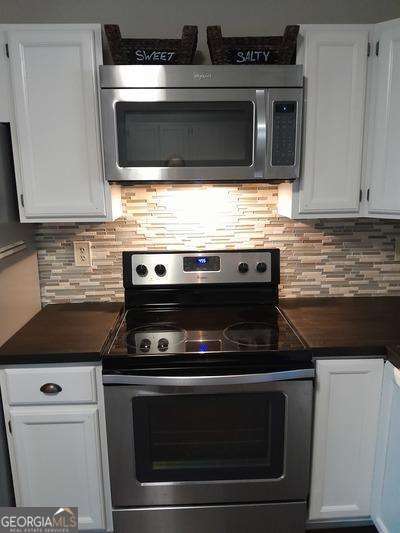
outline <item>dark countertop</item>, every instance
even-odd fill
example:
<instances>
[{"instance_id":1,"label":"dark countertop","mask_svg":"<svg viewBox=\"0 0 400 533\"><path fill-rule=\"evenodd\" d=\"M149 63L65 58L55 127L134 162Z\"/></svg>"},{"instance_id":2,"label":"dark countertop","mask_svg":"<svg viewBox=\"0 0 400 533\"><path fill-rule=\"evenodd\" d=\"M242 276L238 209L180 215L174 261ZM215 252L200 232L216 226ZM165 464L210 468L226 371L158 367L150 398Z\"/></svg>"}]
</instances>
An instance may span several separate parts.
<instances>
[{"instance_id":1,"label":"dark countertop","mask_svg":"<svg viewBox=\"0 0 400 533\"><path fill-rule=\"evenodd\" d=\"M123 303L82 303L80 304L58 304L48 305L36 315L4 344L0 348L0 364L35 363L80 362L101 360L101 351L119 316Z\"/></svg>"},{"instance_id":2,"label":"dark countertop","mask_svg":"<svg viewBox=\"0 0 400 533\"><path fill-rule=\"evenodd\" d=\"M397 368L400 369L400 345L395 345L397 346L389 346L387 352L387 357L390 362Z\"/></svg>"},{"instance_id":3,"label":"dark countertop","mask_svg":"<svg viewBox=\"0 0 400 533\"><path fill-rule=\"evenodd\" d=\"M400 345L400 297L341 297L337 298L313 298L281 299L279 306L298 333L309 347L322 355L367 355L384 355L395 352L387 349L391 346Z\"/></svg>"},{"instance_id":4,"label":"dark countertop","mask_svg":"<svg viewBox=\"0 0 400 533\"><path fill-rule=\"evenodd\" d=\"M279 306L314 357L370 357L377 356L386 357L400 369L400 297L368 297L340 298L311 298L281 299ZM122 303L84 303L80 304L58 304L48 305L33 318L0 348L0 364L73 362L100 361L103 347L109 339L122 309Z\"/></svg>"}]
</instances>

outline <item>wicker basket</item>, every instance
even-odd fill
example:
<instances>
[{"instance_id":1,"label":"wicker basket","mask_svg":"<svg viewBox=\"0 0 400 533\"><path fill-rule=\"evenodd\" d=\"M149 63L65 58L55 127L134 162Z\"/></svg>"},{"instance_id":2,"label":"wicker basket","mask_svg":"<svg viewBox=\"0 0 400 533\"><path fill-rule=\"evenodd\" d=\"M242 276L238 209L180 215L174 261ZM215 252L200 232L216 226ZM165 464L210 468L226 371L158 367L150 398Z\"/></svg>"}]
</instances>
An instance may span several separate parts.
<instances>
[{"instance_id":1,"label":"wicker basket","mask_svg":"<svg viewBox=\"0 0 400 533\"><path fill-rule=\"evenodd\" d=\"M153 65L176 64L192 64L197 45L198 30L197 26L183 26L182 39L145 39L121 38L120 30L118 25L105 25L104 28L108 41L111 55L115 64L147 64Z\"/></svg>"},{"instance_id":2,"label":"wicker basket","mask_svg":"<svg viewBox=\"0 0 400 533\"><path fill-rule=\"evenodd\" d=\"M292 25L286 27L285 31L283 36L260 37L222 37L221 26L207 26L207 40L211 58L213 64L294 64L296 57L296 46L299 29L299 25Z\"/></svg>"}]
</instances>

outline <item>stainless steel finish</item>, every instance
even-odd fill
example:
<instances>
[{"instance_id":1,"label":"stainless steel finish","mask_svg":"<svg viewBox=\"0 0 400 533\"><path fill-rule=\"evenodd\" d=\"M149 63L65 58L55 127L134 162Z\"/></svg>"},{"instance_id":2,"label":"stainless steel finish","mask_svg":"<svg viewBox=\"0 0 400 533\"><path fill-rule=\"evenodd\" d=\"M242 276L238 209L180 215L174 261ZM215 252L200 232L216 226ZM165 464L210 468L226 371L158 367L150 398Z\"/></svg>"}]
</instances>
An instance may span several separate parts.
<instances>
[{"instance_id":1,"label":"stainless steel finish","mask_svg":"<svg viewBox=\"0 0 400 533\"><path fill-rule=\"evenodd\" d=\"M280 180L285 179L294 179L300 176L301 145L302 117L303 101L303 89L275 89L268 91L268 103L267 122L268 126L267 137L267 153L265 174L270 179ZM273 110L274 103L281 101L295 101L297 110L296 125L295 158L294 166L276 166L272 165L272 154L273 132L272 124Z\"/></svg>"},{"instance_id":2,"label":"stainless steel finish","mask_svg":"<svg viewBox=\"0 0 400 533\"><path fill-rule=\"evenodd\" d=\"M254 177L257 179L262 179L265 177L266 159L267 155L266 151L267 137L267 116L268 106L265 104L268 97L268 91L262 90L256 90L256 113L254 141L255 145L255 168Z\"/></svg>"},{"instance_id":3,"label":"stainless steel finish","mask_svg":"<svg viewBox=\"0 0 400 533\"><path fill-rule=\"evenodd\" d=\"M311 434L312 402L313 383L311 379L247 384L203 385L188 386L183 390L181 386L163 385L104 385L105 396L113 507L128 507L170 505L188 505L220 503L257 502L293 500L304 500L308 492L309 482L309 465ZM286 396L286 428L284 458L284 475L277 479L270 479L210 481L192 481L140 483L136 478L132 402L135 397L160 395L165 396L187 394L259 393L277 391Z\"/></svg>"},{"instance_id":4,"label":"stainless steel finish","mask_svg":"<svg viewBox=\"0 0 400 533\"><path fill-rule=\"evenodd\" d=\"M103 140L106 178L112 181L230 181L294 179L299 176L303 87L303 67L299 65L243 66L232 65L211 66L128 66L100 66ZM115 107L117 102L186 102L227 101L243 101L252 102L254 106L253 161L249 166L158 167L121 167L118 163L117 129ZM276 100L295 100L297 104L296 147L295 165L289 167L273 166L271 162L272 130L272 107Z\"/></svg>"},{"instance_id":5,"label":"stainless steel finish","mask_svg":"<svg viewBox=\"0 0 400 533\"><path fill-rule=\"evenodd\" d=\"M275 504L251 504L169 507L151 507L132 509L118 509L113 512L113 519L115 531L119 533L130 533L134 531L140 533L253 533L304 533L307 508L306 501Z\"/></svg>"},{"instance_id":6,"label":"stainless steel finish","mask_svg":"<svg viewBox=\"0 0 400 533\"><path fill-rule=\"evenodd\" d=\"M202 181L209 180L213 181L224 180L263 179L265 173L264 169L265 155L265 91L253 89L234 89L214 89L210 91L205 91L201 89L102 89L101 98L103 133L103 146L105 161L105 170L106 178L112 181L125 181L129 180L142 181L160 181L164 180L179 181L197 180ZM197 167L120 167L118 163L117 125L116 120L115 106L117 102L185 102L240 101L252 102L254 107L255 126L253 136L253 163L249 166Z\"/></svg>"},{"instance_id":7,"label":"stainless steel finish","mask_svg":"<svg viewBox=\"0 0 400 533\"><path fill-rule=\"evenodd\" d=\"M132 256L132 283L135 285L175 285L217 283L221 284L234 283L238 283L271 282L271 252L248 251L250 252L238 252L234 253L230 252L216 253L211 252L158 254L136 254ZM184 272L183 267L183 257L203 257L205 256L218 256L221 260L221 269L217 272ZM155 273L154 269L157 264L163 264L166 268L166 274L161 277ZM142 264L148 268L148 275L143 277L136 273L136 267ZM238 266L241 262L245 262L249 264L249 271L245 274L241 274L238 270ZM256 271L257 262L265 262L267 266L266 272L261 273Z\"/></svg>"},{"instance_id":8,"label":"stainless steel finish","mask_svg":"<svg viewBox=\"0 0 400 533\"><path fill-rule=\"evenodd\" d=\"M231 87L272 87L303 87L303 65L270 65L266 66L246 65L241 66L235 65L163 66L110 65L112 66L100 66L100 88L198 88L206 87L210 88Z\"/></svg>"},{"instance_id":9,"label":"stainless steel finish","mask_svg":"<svg viewBox=\"0 0 400 533\"><path fill-rule=\"evenodd\" d=\"M241 385L301 379L312 379L315 375L315 369L302 369L289 371L253 374L247 374L212 376L170 376L118 375L103 375L103 384L128 385L172 386L176 387L226 385Z\"/></svg>"}]
</instances>

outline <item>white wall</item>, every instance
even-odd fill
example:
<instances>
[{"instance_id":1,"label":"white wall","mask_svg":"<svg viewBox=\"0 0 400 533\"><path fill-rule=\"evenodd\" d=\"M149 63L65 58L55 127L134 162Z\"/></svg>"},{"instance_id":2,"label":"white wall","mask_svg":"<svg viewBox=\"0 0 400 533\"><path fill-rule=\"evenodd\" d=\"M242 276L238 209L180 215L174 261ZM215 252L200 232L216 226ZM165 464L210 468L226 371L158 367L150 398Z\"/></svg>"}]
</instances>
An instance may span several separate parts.
<instances>
[{"instance_id":1,"label":"white wall","mask_svg":"<svg viewBox=\"0 0 400 533\"><path fill-rule=\"evenodd\" d=\"M183 24L194 24L199 26L199 49L205 54L204 59L208 62L208 50L205 37L206 25L221 24L225 35L269 35L280 34L287 24L318 23L370 23L400 17L400 0L210 0L0 0L0 23L89 22L112 23L119 24L123 33L127 36L150 37L172 37L179 36Z\"/></svg>"}]
</instances>

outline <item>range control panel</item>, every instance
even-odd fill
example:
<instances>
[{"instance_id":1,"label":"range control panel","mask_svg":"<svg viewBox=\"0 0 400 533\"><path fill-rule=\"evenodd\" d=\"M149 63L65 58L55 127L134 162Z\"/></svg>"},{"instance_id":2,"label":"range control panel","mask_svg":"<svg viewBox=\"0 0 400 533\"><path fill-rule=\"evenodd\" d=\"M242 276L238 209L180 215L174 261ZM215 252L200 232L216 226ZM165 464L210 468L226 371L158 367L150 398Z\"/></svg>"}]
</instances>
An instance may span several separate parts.
<instances>
[{"instance_id":1,"label":"range control panel","mask_svg":"<svg viewBox=\"0 0 400 533\"><path fill-rule=\"evenodd\" d=\"M272 267L279 269L279 250L255 250L253 251L202 252L143 253L139 252L124 252L124 266L128 265L128 269L124 269L124 279L128 274L129 280L133 285L168 285L237 283L271 283L273 276ZM272 260L273 254L277 260Z\"/></svg>"}]
</instances>

